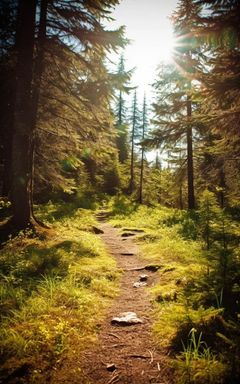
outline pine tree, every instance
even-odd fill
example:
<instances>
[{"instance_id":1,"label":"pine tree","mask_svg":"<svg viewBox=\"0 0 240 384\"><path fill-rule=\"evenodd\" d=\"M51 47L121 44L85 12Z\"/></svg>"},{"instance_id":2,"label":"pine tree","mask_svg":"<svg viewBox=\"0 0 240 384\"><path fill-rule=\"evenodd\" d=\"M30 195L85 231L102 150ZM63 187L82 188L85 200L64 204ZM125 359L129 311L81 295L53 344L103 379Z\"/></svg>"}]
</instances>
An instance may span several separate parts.
<instances>
[{"instance_id":1,"label":"pine tree","mask_svg":"<svg viewBox=\"0 0 240 384\"><path fill-rule=\"evenodd\" d=\"M14 115L14 126L12 142L12 174L11 197L13 216L12 222L16 228L26 228L29 223L33 220L31 197L32 153L32 141L33 137L31 109L32 111L31 97L33 76L34 56L35 21L36 13L36 1L32 0L28 2L20 0L18 11L18 25L16 37L17 60L16 71L16 85Z\"/></svg>"},{"instance_id":2,"label":"pine tree","mask_svg":"<svg viewBox=\"0 0 240 384\"><path fill-rule=\"evenodd\" d=\"M103 61L106 51L124 43L121 35L122 31L106 31L101 24L100 19L108 16L109 11L118 1L96 2L85 2L84 8L79 4L66 0L59 3L42 0L39 5L45 10L41 14L45 18L40 17L40 25L36 21L36 4L27 6L25 1L19 0L19 20L16 38L16 45L18 54L17 77L15 112L15 121L12 156L12 188L13 222L16 227L25 227L29 222L33 222L32 201L33 147L33 137L39 145L39 138L43 137L42 144L46 141L43 135L36 135L39 130L39 122L44 121L46 115L43 107L44 83L52 80L53 74L52 70L63 58L67 60L72 79L75 72L75 79L79 78L75 71L78 61L84 67L81 84L83 88L86 80L84 96L79 94L76 81L70 85L71 99L80 102L77 107L70 102L70 109L74 110L77 116L80 107L87 105L85 117L88 117L84 122L84 114L81 115L84 132L77 131L79 136L90 130L90 122L95 114L94 109L99 113L95 120L99 123L101 122L104 130L104 124L110 125L109 102L109 96L112 91L111 78L104 67ZM69 86L64 75L62 77L63 66L59 66L61 80L58 84L58 94L66 92ZM97 89L94 102L96 108L91 107L92 87ZM63 120L65 127L69 125L69 116L64 118L61 112L59 118ZM57 87L53 85L51 99L55 100ZM33 32L39 31L36 50ZM60 110L53 101L51 113ZM65 87L61 89L61 83L65 83ZM39 147L35 146L36 151L40 152ZM27 24L25 19L32 21ZM34 5L34 12L30 13ZM64 100L63 106L68 103ZM92 81L88 81L91 75ZM51 130L46 134L52 134ZM49 60L51 57L52 65Z\"/></svg>"},{"instance_id":3,"label":"pine tree","mask_svg":"<svg viewBox=\"0 0 240 384\"><path fill-rule=\"evenodd\" d=\"M124 163L128 158L129 151L128 140L128 131L127 116L127 112L124 98L124 94L129 93L130 89L131 89L128 85L132 72L132 71L126 72L125 68L124 59L123 55L121 55L117 73L118 77L118 82L116 85L118 93L116 105L116 110L117 120L116 124L117 136L117 146L119 154L119 159L120 163Z\"/></svg>"},{"instance_id":4,"label":"pine tree","mask_svg":"<svg viewBox=\"0 0 240 384\"><path fill-rule=\"evenodd\" d=\"M140 116L137 101L137 90L135 90L134 95L132 107L131 126L130 143L131 147L130 164L130 174L129 193L131 194L134 192L135 184L134 159L135 161L135 146L136 138L139 138L139 134Z\"/></svg>"},{"instance_id":5,"label":"pine tree","mask_svg":"<svg viewBox=\"0 0 240 384\"><path fill-rule=\"evenodd\" d=\"M192 94L191 90L197 63L195 58L199 53L197 47L196 39L192 32L192 30L198 18L200 7L196 4L194 4L192 0L180 0L177 10L173 13L173 19L175 34L179 43L176 48L177 53L175 57L176 62L180 70L182 71L187 82L186 102L187 120L187 168L188 190L188 209L195 209L194 173L193 158L193 137L192 114Z\"/></svg>"},{"instance_id":6,"label":"pine tree","mask_svg":"<svg viewBox=\"0 0 240 384\"><path fill-rule=\"evenodd\" d=\"M153 123L156 127L151 134L151 138L147 140L148 145L153 145L161 148L162 151L167 151L169 155L168 165L171 163L177 174L177 179L182 186L185 175L185 171L187 168L188 192L188 205L189 209L193 208L193 200L194 193L193 182L192 125L191 112L192 114L192 102L189 98L189 81L183 74L179 72L178 68L173 64L160 67L157 79L154 85L156 96L156 100L153 105L154 111L154 116ZM182 205L182 187L179 188L179 200L180 208ZM185 151L186 156L182 156ZM193 90L192 88L191 95Z\"/></svg>"},{"instance_id":7,"label":"pine tree","mask_svg":"<svg viewBox=\"0 0 240 384\"><path fill-rule=\"evenodd\" d=\"M139 203L142 204L143 202L143 191L144 173L144 155L145 151L144 144L143 144L145 139L147 126L147 112L146 99L146 95L144 94L143 106L142 117L142 127L141 146L141 157L140 176L139 195Z\"/></svg>"},{"instance_id":8,"label":"pine tree","mask_svg":"<svg viewBox=\"0 0 240 384\"><path fill-rule=\"evenodd\" d=\"M0 192L2 196L9 197L11 185L11 157L12 137L14 106L15 84L15 80L16 76L15 71L15 52L14 48L16 35L17 9L17 0L4 0L0 2L0 93L5 96L1 98L0 109L0 170L1 168L0 177Z\"/></svg>"},{"instance_id":9,"label":"pine tree","mask_svg":"<svg viewBox=\"0 0 240 384\"><path fill-rule=\"evenodd\" d=\"M202 169L208 173L209 181L217 186L219 193L219 199L222 205L231 204L236 204L240 182L239 165L239 148L240 144L239 131L239 108L240 90L239 85L240 71L239 60L240 62L239 49L239 16L240 6L239 1L193 1L201 7L200 19L201 21L194 31L200 42L204 45L206 52L204 59L204 63L207 69L198 75L202 84L202 97L209 102L202 105L201 116L205 129L205 146L206 150L205 161L202 165ZM211 157L212 164L206 161Z\"/></svg>"}]
</instances>

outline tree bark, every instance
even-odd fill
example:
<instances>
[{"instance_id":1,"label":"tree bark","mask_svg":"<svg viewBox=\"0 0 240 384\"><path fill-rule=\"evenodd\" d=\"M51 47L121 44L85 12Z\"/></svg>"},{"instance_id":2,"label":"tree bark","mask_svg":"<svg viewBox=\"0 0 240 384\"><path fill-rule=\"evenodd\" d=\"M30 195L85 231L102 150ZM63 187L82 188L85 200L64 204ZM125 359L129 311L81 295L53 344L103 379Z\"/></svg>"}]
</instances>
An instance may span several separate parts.
<instances>
[{"instance_id":1,"label":"tree bark","mask_svg":"<svg viewBox=\"0 0 240 384\"><path fill-rule=\"evenodd\" d=\"M33 207L34 177L34 166L36 131L37 122L38 114L38 110L41 87L42 79L42 75L44 71L44 46L46 39L47 12L47 8L49 0L41 0L40 5L40 17L38 37L38 42L36 52L36 58L35 62L36 62L34 74L33 84L32 99L32 128L31 126L32 134L31 162L31 203Z\"/></svg>"},{"instance_id":2,"label":"tree bark","mask_svg":"<svg viewBox=\"0 0 240 384\"><path fill-rule=\"evenodd\" d=\"M11 132L8 132L9 133L5 135L3 142L3 175L2 188L1 195L5 197L9 197L10 193L11 185L11 157L12 137ZM8 126L9 131L12 129Z\"/></svg>"},{"instance_id":3,"label":"tree bark","mask_svg":"<svg viewBox=\"0 0 240 384\"><path fill-rule=\"evenodd\" d=\"M188 123L187 130L187 165L188 185L188 209L193 210L191 209L195 209L194 185L194 181L193 162L193 155L192 134L192 126ZM192 115L192 103L191 98L188 94L187 99L187 116L189 121Z\"/></svg>"},{"instance_id":4,"label":"tree bark","mask_svg":"<svg viewBox=\"0 0 240 384\"><path fill-rule=\"evenodd\" d=\"M16 37L17 60L16 77L16 87L14 117L13 137L12 150L12 182L11 199L13 211L13 216L12 220L16 228L26 228L33 217L31 198L32 191L31 186L32 158L32 139L33 135L32 128L32 90L33 68L34 40L35 26L36 4L36 0L20 0L18 12L18 25Z\"/></svg>"}]
</instances>

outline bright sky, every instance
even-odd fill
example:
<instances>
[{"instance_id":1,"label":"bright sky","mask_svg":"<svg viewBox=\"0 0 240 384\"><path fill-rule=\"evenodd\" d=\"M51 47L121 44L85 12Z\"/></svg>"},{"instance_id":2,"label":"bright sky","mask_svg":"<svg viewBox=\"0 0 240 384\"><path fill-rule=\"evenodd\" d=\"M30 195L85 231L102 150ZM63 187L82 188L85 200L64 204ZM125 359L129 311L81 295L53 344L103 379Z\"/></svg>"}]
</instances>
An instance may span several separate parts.
<instances>
[{"instance_id":1,"label":"bright sky","mask_svg":"<svg viewBox=\"0 0 240 384\"><path fill-rule=\"evenodd\" d=\"M153 83L156 73L156 68L161 60L170 60L173 43L171 23L169 17L177 4L177 0L122 0L119 6L118 5L112 15L115 20L112 27L118 27L122 25L126 25L126 37L131 40L130 45L126 48L124 53L126 70L136 67L132 80L132 85L139 87L140 98L143 92L151 93L149 84Z\"/></svg>"}]
</instances>

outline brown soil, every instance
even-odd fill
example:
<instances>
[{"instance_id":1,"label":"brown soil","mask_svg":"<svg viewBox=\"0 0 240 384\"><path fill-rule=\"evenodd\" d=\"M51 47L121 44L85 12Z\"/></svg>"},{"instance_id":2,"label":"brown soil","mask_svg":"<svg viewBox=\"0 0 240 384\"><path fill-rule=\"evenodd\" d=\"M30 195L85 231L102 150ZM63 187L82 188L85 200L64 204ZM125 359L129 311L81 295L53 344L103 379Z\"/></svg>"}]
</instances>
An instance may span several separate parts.
<instances>
[{"instance_id":1,"label":"brown soil","mask_svg":"<svg viewBox=\"0 0 240 384\"><path fill-rule=\"evenodd\" d=\"M100 227L104 232L101 237L109 251L116 259L118 267L124 271L121 280L121 287L120 294L109 309L106 316L105 320L99 324L99 332L97 344L92 345L76 360L75 355L71 363L67 361L68 370L63 374L64 369L60 369L53 379L52 383L76 383L81 384L85 383L98 384L172 384L171 371L167 363L168 358L166 350L161 350L153 339L151 330L152 326L152 313L153 309L149 292L145 287L134 288L133 283L139 280L140 274L148 274L147 287L152 286L157 278L157 273L146 271L134 271L132 269L146 265L139 255L139 250L134 240L134 236L122 237L117 229L112 227L108 222L101 222ZM135 313L144 323L128 326L111 325L112 318L118 316L120 313L129 311ZM112 373L106 368L112 363L116 368ZM122 255L130 252L132 255ZM78 380L76 375L78 371Z\"/></svg>"},{"instance_id":2,"label":"brown soil","mask_svg":"<svg viewBox=\"0 0 240 384\"><path fill-rule=\"evenodd\" d=\"M121 237L117 229L113 228L109 223L102 223L101 228L104 232L101 236L109 251L117 260L118 267L124 270L121 282L121 290L120 294L109 310L106 318L100 329L98 343L93 349L86 352L82 367L84 368L85 375L89 378L91 382L100 384L115 383L127 384L170 383L169 370L166 366L166 356L157 347L152 338L151 332L152 320L152 306L149 293L147 289L143 287L139 288L133 288L133 283L139 280L139 275L145 273L149 276L147 282L148 286L152 286L157 277L155 273L147 271L134 271L130 269L145 265L143 260L139 256L139 251L137 246L133 239L135 236ZM128 326L121 326L111 325L111 319L123 312L129 312L127 311L135 312L144 323ZM110 372L106 369L108 364L114 364L116 367L116 371ZM122 255L128 253L133 255Z\"/></svg>"}]
</instances>

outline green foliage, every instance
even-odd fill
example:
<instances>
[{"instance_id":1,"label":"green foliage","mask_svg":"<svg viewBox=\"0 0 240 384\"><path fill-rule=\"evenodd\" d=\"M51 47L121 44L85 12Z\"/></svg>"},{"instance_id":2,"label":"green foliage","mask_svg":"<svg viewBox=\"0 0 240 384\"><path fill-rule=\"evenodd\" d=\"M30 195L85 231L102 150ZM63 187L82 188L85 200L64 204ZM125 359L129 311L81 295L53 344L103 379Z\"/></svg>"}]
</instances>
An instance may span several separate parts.
<instances>
[{"instance_id":1,"label":"green foliage","mask_svg":"<svg viewBox=\"0 0 240 384\"><path fill-rule=\"evenodd\" d=\"M236 284L239 278L239 251L237 245L239 241L239 232L237 226L224 210L220 208L213 193L206 190L204 191L200 200L199 209L199 231L200 237L203 241L203 253L208 264L208 274L206 277L207 283L216 293L217 297L221 297L221 301L226 310L231 312L233 315L240 310L237 297L240 292L240 288L238 284Z\"/></svg>"},{"instance_id":2,"label":"green foliage","mask_svg":"<svg viewBox=\"0 0 240 384\"><path fill-rule=\"evenodd\" d=\"M83 192L84 191L78 190L73 199L74 205L75 207L80 208L94 210L98 207L97 206L96 195L92 192L91 194L91 191L87 191Z\"/></svg>"},{"instance_id":3,"label":"green foliage","mask_svg":"<svg viewBox=\"0 0 240 384\"><path fill-rule=\"evenodd\" d=\"M129 214L133 212L137 209L138 205L137 203L132 201L127 197L123 195L118 194L110 200L109 205L110 210L111 208L111 213L114 215L122 215Z\"/></svg>"},{"instance_id":4,"label":"green foliage","mask_svg":"<svg viewBox=\"0 0 240 384\"><path fill-rule=\"evenodd\" d=\"M213 384L219 384L224 382L224 376L226 376L226 368L223 363L217 360L215 355L211 351L207 344L202 339L202 332L197 337L196 329L192 328L189 334L190 338L186 346L183 343L183 352L179 355L177 360L175 364L176 368L176 383L181 384L191 384L189 383L202 384L206 383Z\"/></svg>"},{"instance_id":5,"label":"green foliage","mask_svg":"<svg viewBox=\"0 0 240 384\"><path fill-rule=\"evenodd\" d=\"M115 195L119 190L120 188L120 177L119 170L118 166L117 161L113 161L110 166L106 167L104 174L103 191L105 193L111 196Z\"/></svg>"},{"instance_id":6,"label":"green foliage","mask_svg":"<svg viewBox=\"0 0 240 384\"><path fill-rule=\"evenodd\" d=\"M213 240L214 242L214 223L218 219L220 214L220 209L216 197L213 193L208 190L205 190L199 200L199 205L200 227L200 234L204 242L204 246L206 250L210 250Z\"/></svg>"},{"instance_id":7,"label":"green foliage","mask_svg":"<svg viewBox=\"0 0 240 384\"><path fill-rule=\"evenodd\" d=\"M29 233L23 232L16 238L9 240L0 252L0 307L2 317L0 327L0 353L3 364L3 370L0 374L1 380L11 361L11 369L16 369L27 360L31 363L30 376L33 381L34 369L45 369L55 361L60 361L74 349L83 350L89 342L94 340L98 324L108 303L117 293L117 282L119 274L116 268L115 262L107 253L100 239L92 231L92 226L96 224L92 213L84 209L72 209L71 205L54 204L50 202L44 207L38 207L39 217L43 218L54 225L45 239L29 236Z\"/></svg>"},{"instance_id":8,"label":"green foliage","mask_svg":"<svg viewBox=\"0 0 240 384\"><path fill-rule=\"evenodd\" d=\"M239 350L238 346L239 330L239 320L237 316L239 312L236 301L239 296L238 271L237 229L233 223L219 207L215 197L211 192L205 191L201 197L198 212L188 212L158 205L153 207L139 206L132 212L123 207L121 213L116 212L111 220L114 225L121 228L137 228L144 231L137 234L136 238L141 247L145 262L159 266L156 279L160 280L150 290L155 305L153 332L158 343L163 347L171 348L176 354L172 361L176 374L176 382L180 384L195 383L227 383L239 379ZM233 325L228 324L229 308L232 316L236 317ZM226 247L223 243L224 237L228 247L232 248L232 255L226 253ZM206 245L209 237L210 250L206 252ZM227 286L228 295L224 295ZM190 332L193 328L198 331ZM221 249L225 250L222 255ZM223 289L223 280L225 284Z\"/></svg>"}]
</instances>

